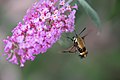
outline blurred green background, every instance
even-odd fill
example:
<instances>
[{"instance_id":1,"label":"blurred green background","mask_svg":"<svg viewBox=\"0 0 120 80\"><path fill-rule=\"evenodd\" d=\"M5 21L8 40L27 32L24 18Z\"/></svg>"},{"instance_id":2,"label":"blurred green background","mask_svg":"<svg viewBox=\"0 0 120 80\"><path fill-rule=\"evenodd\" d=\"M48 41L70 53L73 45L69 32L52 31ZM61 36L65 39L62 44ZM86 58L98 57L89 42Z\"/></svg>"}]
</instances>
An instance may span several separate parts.
<instances>
[{"instance_id":1,"label":"blurred green background","mask_svg":"<svg viewBox=\"0 0 120 80\"><path fill-rule=\"evenodd\" d=\"M45 54L41 54L37 56L35 60L33 62L29 61L27 61L24 68L20 68L19 66L8 63L5 59L5 57L2 57L3 49L4 44L3 44L2 40L8 35L12 35L11 30L16 26L19 21L21 21L27 10L35 1L33 0L0 0L0 52L0 80L120 80L120 41L120 0L87 0L90 5L95 9L99 16L101 20L102 25L98 29L91 19L85 12L81 6L79 4L79 9L76 15L76 27L75 27L78 33L79 31L85 27L87 27L87 29L82 35L89 33L89 34L85 39L86 46L88 50L89 54L88 54L87 58L81 60L78 54L61 53L61 51L69 47L72 43L70 40L66 39L65 34L63 34L63 35L59 41L55 44L54 44L52 48L48 49L48 50ZM70 33L69 35L66 36L70 36L74 35L74 33Z\"/></svg>"}]
</instances>

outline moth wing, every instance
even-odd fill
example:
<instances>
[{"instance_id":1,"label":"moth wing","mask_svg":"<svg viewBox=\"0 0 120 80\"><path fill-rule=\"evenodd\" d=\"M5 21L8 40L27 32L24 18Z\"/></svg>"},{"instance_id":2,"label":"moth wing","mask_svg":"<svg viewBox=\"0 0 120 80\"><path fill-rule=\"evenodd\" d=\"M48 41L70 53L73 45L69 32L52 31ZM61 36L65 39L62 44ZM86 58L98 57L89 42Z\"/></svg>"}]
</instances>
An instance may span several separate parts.
<instances>
[{"instance_id":1,"label":"moth wing","mask_svg":"<svg viewBox=\"0 0 120 80\"><path fill-rule=\"evenodd\" d=\"M63 51L65 54L65 52L74 53L77 51L77 47L75 47L74 45L69 48Z\"/></svg>"}]
</instances>

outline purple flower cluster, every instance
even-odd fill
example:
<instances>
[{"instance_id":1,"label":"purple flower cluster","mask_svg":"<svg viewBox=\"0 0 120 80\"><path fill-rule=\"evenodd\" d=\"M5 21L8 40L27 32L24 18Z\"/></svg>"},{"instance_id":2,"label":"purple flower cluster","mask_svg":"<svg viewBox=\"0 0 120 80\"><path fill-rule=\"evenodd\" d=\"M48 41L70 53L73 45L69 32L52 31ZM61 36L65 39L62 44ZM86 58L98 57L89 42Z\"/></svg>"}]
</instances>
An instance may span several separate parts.
<instances>
[{"instance_id":1,"label":"purple flower cluster","mask_svg":"<svg viewBox=\"0 0 120 80\"><path fill-rule=\"evenodd\" d=\"M47 50L49 48L60 38L62 33L65 32L72 32L74 29L74 22L76 10L74 9L77 9L77 5L76 4L73 6L69 5L69 2L71 1L65 2L65 0L40 0L40 1L34 4L33 5L27 12L23 19L23 23L21 22L19 22L17 26L12 30L13 35L10 37L9 35L4 41L4 42L6 45L4 49L5 53L6 56L7 54L7 58L6 59L10 62L14 64L21 65L19 66L23 67L26 60L31 60L32 62L35 58L35 55L37 55L41 53L45 53Z\"/></svg>"}]
</instances>

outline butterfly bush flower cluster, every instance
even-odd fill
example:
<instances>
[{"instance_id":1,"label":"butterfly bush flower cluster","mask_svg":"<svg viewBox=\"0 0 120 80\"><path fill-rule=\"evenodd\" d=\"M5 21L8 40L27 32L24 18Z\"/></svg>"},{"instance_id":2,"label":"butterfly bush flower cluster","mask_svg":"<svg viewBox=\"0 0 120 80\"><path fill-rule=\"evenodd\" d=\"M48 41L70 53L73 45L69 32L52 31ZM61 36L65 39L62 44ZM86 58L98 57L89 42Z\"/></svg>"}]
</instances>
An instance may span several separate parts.
<instances>
[{"instance_id":1,"label":"butterfly bush flower cluster","mask_svg":"<svg viewBox=\"0 0 120 80\"><path fill-rule=\"evenodd\" d=\"M74 25L75 15L77 7L77 5L75 4L72 6L70 5L71 1L66 2L65 0L40 0L40 1L32 5L32 7L27 10L26 14L23 19L23 22L19 22L17 26L12 30L12 36L8 36L7 39L4 40L5 45L6 44L4 49L5 53L6 56L7 54L7 58L6 59L10 62L14 64L20 65L22 68L24 65L24 63L28 60L34 61L36 55L44 53L60 38L62 33L65 32L72 32L74 29Z\"/></svg>"}]
</instances>

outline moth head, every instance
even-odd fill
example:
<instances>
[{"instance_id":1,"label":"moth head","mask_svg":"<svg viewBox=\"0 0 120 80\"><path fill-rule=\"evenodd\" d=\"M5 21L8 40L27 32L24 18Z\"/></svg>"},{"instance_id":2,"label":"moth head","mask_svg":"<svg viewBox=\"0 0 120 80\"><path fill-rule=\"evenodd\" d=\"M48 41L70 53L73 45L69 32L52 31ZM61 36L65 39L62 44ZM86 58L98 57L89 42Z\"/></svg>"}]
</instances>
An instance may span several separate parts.
<instances>
[{"instance_id":1,"label":"moth head","mask_svg":"<svg viewBox=\"0 0 120 80\"><path fill-rule=\"evenodd\" d=\"M73 37L73 41L76 42L77 42L77 38L75 37Z\"/></svg>"}]
</instances>

